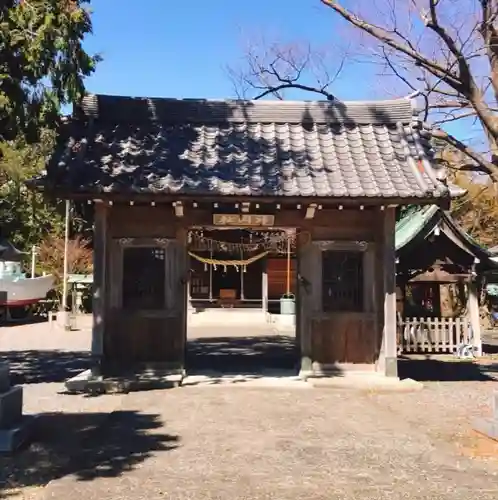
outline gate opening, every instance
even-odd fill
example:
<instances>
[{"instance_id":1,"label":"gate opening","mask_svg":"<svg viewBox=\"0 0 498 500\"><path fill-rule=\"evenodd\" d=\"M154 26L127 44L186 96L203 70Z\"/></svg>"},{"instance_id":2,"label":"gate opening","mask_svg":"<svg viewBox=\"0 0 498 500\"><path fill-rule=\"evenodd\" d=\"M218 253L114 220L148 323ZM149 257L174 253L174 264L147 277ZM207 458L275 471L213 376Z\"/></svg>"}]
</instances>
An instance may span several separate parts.
<instances>
[{"instance_id":1,"label":"gate opening","mask_svg":"<svg viewBox=\"0 0 498 500\"><path fill-rule=\"evenodd\" d=\"M295 314L281 314L281 298L286 298L295 304L296 296L296 232L280 229L257 230L244 228L192 228L188 235L189 274L188 297L187 348L186 362L189 373L200 371L212 371L228 373L258 373L268 370L298 371L299 357L296 341Z\"/></svg>"}]
</instances>

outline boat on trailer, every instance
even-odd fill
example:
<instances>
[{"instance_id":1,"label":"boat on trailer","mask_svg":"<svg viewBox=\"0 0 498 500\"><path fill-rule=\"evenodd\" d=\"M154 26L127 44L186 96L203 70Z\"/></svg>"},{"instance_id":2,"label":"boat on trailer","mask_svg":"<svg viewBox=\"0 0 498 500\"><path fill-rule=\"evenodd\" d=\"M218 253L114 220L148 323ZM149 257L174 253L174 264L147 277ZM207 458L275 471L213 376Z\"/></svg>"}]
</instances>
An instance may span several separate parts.
<instances>
[{"instance_id":1,"label":"boat on trailer","mask_svg":"<svg viewBox=\"0 0 498 500\"><path fill-rule=\"evenodd\" d=\"M50 275L35 277L28 277L22 270L22 260L26 254L18 250L8 240L0 240L0 307L16 307L29 306L37 303L46 297L48 292L53 288L54 282L54 277Z\"/></svg>"}]
</instances>

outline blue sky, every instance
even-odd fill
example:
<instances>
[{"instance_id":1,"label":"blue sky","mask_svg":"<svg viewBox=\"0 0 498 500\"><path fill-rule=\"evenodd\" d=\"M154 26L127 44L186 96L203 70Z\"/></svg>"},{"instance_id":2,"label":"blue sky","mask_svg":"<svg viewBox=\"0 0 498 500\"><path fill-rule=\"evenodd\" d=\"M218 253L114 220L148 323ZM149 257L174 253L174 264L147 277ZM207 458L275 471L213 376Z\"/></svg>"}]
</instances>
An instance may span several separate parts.
<instances>
[{"instance_id":1,"label":"blue sky","mask_svg":"<svg viewBox=\"0 0 498 500\"><path fill-rule=\"evenodd\" d=\"M199 0L184 1L172 0L92 0L94 36L88 38L85 44L88 51L101 53L104 59L93 76L86 81L90 92L142 96L225 98L235 96L233 86L226 70L226 65L237 65L241 60L245 42L263 35L268 39L277 39L285 41L304 40L320 48L330 46L333 51L336 17L316 0L262 0L240 1L218 0L205 1ZM371 95L368 79L361 78L361 72L353 72L337 81L334 90L343 99L361 99Z\"/></svg>"},{"instance_id":2,"label":"blue sky","mask_svg":"<svg viewBox=\"0 0 498 500\"><path fill-rule=\"evenodd\" d=\"M92 0L94 35L86 38L85 47L91 53L100 53L103 58L96 71L86 82L88 92L136 96L191 98L232 98L236 96L233 84L227 72L226 65L241 66L244 46L248 41L262 38L286 42L303 41L328 52L328 59L333 66L337 44L344 42L345 30L339 19L317 0L254 0L248 1L210 0L140 0ZM364 64L348 64L330 90L340 99L348 100L392 97L383 93L375 68ZM474 135L467 124L452 127L450 131L464 138ZM317 95L301 94L289 96L295 98L314 99Z\"/></svg>"}]
</instances>

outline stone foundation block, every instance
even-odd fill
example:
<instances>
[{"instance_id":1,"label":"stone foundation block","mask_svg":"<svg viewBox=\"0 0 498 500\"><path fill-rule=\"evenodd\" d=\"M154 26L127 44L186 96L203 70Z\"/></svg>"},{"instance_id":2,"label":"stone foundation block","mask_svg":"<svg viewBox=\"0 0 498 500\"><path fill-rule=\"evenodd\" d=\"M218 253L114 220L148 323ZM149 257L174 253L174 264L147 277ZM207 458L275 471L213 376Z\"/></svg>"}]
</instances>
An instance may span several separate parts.
<instances>
[{"instance_id":1,"label":"stone foundation block","mask_svg":"<svg viewBox=\"0 0 498 500\"><path fill-rule=\"evenodd\" d=\"M6 392L0 394L0 429L8 429L18 424L22 417L23 395L23 390L21 386L13 386Z\"/></svg>"},{"instance_id":2,"label":"stone foundation block","mask_svg":"<svg viewBox=\"0 0 498 500\"><path fill-rule=\"evenodd\" d=\"M8 391L10 387L10 383L9 364L8 362L0 362L0 393L6 392Z\"/></svg>"},{"instance_id":3,"label":"stone foundation block","mask_svg":"<svg viewBox=\"0 0 498 500\"><path fill-rule=\"evenodd\" d=\"M8 429L0 429L0 453L11 453L15 451L25 443L31 436L33 432L36 416L30 416L23 416L21 420L14 426Z\"/></svg>"}]
</instances>

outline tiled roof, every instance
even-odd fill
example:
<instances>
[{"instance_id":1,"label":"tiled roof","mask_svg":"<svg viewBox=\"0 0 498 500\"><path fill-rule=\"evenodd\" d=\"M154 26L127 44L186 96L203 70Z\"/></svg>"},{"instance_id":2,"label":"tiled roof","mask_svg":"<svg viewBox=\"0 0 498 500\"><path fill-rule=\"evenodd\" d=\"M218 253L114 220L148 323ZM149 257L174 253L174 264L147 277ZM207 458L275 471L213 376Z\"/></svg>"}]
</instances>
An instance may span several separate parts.
<instances>
[{"instance_id":1,"label":"tiled roof","mask_svg":"<svg viewBox=\"0 0 498 500\"><path fill-rule=\"evenodd\" d=\"M482 246L456 223L449 212L436 205L428 205L424 206L413 206L408 209L396 223L395 234L395 246L397 253L414 243L420 245L420 241L429 237L434 231L436 227L453 242L469 254L479 259L482 265L489 268L497 267L492 261L492 252ZM415 239L420 235L419 240Z\"/></svg>"},{"instance_id":2,"label":"tiled roof","mask_svg":"<svg viewBox=\"0 0 498 500\"><path fill-rule=\"evenodd\" d=\"M241 195L388 199L401 198L433 199L450 196L446 185L438 179L431 162L432 156L428 141L423 135L414 116L414 109L409 99L371 102L209 101L204 100L138 99L100 95L86 97L81 108L70 122L51 161L44 181L59 189L74 192L142 192L208 195Z\"/></svg>"},{"instance_id":3,"label":"tiled roof","mask_svg":"<svg viewBox=\"0 0 498 500\"><path fill-rule=\"evenodd\" d=\"M411 207L396 223L395 230L395 247L397 251L401 249L411 242L418 234L425 230L432 231L437 223L440 219L440 208L436 205L428 205L420 207L416 206Z\"/></svg>"}]
</instances>

